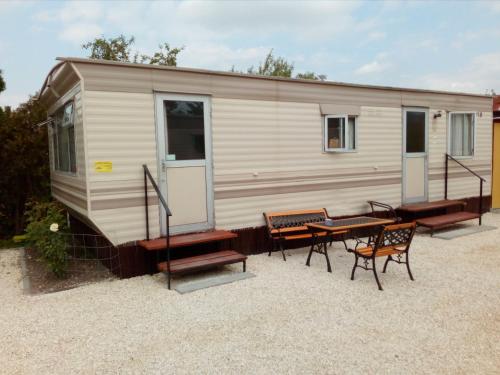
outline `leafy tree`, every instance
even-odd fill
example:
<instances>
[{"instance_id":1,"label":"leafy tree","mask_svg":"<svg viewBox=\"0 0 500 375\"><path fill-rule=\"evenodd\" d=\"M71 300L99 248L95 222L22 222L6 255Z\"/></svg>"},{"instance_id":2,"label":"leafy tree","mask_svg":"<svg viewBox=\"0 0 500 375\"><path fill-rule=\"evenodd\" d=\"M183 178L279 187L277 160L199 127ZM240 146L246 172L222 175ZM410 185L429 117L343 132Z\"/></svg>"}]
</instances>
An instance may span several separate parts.
<instances>
[{"instance_id":1,"label":"leafy tree","mask_svg":"<svg viewBox=\"0 0 500 375\"><path fill-rule=\"evenodd\" d=\"M164 43L159 45L159 51L155 52L153 56L141 55L141 63L147 63L153 65L173 66L177 66L177 58L178 54L184 50L184 47L178 47L172 48L168 43Z\"/></svg>"},{"instance_id":2,"label":"leafy tree","mask_svg":"<svg viewBox=\"0 0 500 375\"><path fill-rule=\"evenodd\" d=\"M256 69L252 66L246 71L250 74L255 74L267 76L291 77L294 69L293 63L289 63L282 57L276 57L273 55L273 51L272 49L265 58L264 62L260 63L259 67Z\"/></svg>"},{"instance_id":3,"label":"leafy tree","mask_svg":"<svg viewBox=\"0 0 500 375\"><path fill-rule=\"evenodd\" d=\"M90 54L88 57L92 59L100 59L126 62L130 62L131 47L134 43L135 39L133 36L127 39L123 34L115 38L111 38L107 39L103 37L96 38L92 41L82 45L82 49L90 50Z\"/></svg>"},{"instance_id":4,"label":"leafy tree","mask_svg":"<svg viewBox=\"0 0 500 375\"><path fill-rule=\"evenodd\" d=\"M145 63L153 65L176 66L179 53L185 48L183 47L172 47L167 43L159 44L159 51L155 52L152 57L135 51L132 59L132 52L131 48L135 41L134 37L127 38L123 35L113 38L108 38L100 37L81 45L84 50L90 50L89 58L94 59L100 59L116 61L141 63Z\"/></svg>"},{"instance_id":5,"label":"leafy tree","mask_svg":"<svg viewBox=\"0 0 500 375\"><path fill-rule=\"evenodd\" d=\"M4 80L2 76L2 70L0 70L0 93L4 91L6 89L6 85Z\"/></svg>"},{"instance_id":6,"label":"leafy tree","mask_svg":"<svg viewBox=\"0 0 500 375\"><path fill-rule=\"evenodd\" d=\"M2 168L0 175L0 237L9 234L18 234L23 232L25 219L24 214L26 202L32 199L42 200L50 198L50 187L47 128L35 125L46 119L46 111L41 103L32 98L13 110L6 106L4 114L0 118L0 164Z\"/></svg>"},{"instance_id":7,"label":"leafy tree","mask_svg":"<svg viewBox=\"0 0 500 375\"><path fill-rule=\"evenodd\" d=\"M268 76L275 76L289 78L293 77L294 64L289 62L283 57L274 57L272 48L263 62L261 62L257 69L253 66L247 69L247 73ZM326 75L321 74L317 74L313 72L297 73L294 78L304 79L319 80L323 81L327 79ZM245 73L235 69L234 64L229 71L234 72Z\"/></svg>"}]
</instances>

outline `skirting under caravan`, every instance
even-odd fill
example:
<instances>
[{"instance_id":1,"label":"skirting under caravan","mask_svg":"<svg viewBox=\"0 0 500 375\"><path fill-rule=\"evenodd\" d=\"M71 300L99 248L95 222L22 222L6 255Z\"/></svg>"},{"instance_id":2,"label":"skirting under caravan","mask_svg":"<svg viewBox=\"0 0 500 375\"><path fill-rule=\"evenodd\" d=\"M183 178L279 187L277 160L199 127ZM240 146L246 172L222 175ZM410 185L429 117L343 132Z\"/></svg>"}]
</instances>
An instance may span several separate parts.
<instances>
[{"instance_id":1,"label":"skirting under caravan","mask_svg":"<svg viewBox=\"0 0 500 375\"><path fill-rule=\"evenodd\" d=\"M283 78L74 58L59 58L59 63L48 73L39 97L46 104L51 121L49 129L52 196L67 206L78 219L103 235L115 246L134 243L147 237L143 164L147 166L172 212L170 222L172 234L224 229L242 233L240 242L247 252L266 251L260 238L265 232L263 212L323 208L333 217L369 212L368 200L378 200L392 205L444 199L445 153L450 154L485 178L484 195L487 201L491 193L492 129L492 100L491 96ZM478 198L478 182L459 166L450 164L448 176L448 198ZM148 211L149 237L154 238L164 235L165 216L153 187L148 183Z\"/></svg>"}]
</instances>

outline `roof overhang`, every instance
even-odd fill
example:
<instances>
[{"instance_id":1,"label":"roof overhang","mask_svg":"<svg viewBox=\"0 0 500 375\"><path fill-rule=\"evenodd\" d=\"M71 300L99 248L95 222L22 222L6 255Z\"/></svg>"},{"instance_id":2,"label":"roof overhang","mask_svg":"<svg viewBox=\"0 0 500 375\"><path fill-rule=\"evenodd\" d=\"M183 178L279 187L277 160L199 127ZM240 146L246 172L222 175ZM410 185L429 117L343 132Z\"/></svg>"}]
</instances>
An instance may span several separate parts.
<instances>
[{"instance_id":1,"label":"roof overhang","mask_svg":"<svg viewBox=\"0 0 500 375\"><path fill-rule=\"evenodd\" d=\"M48 106L55 102L80 80L79 75L74 66L71 62L63 61L59 61L50 71L47 75L41 88L37 99L41 101Z\"/></svg>"},{"instance_id":2,"label":"roof overhang","mask_svg":"<svg viewBox=\"0 0 500 375\"><path fill-rule=\"evenodd\" d=\"M224 71L216 71L204 69L199 69L179 67L153 65L105 60L68 57L56 57L62 63L87 64L91 64L145 69L173 71L191 73L195 73L207 75L237 77L253 80L264 80L307 83L313 85L321 85L342 87L363 88L382 90L386 90L402 92L425 93L452 95L468 96L482 98L492 98L491 95L468 93L445 91L421 89L397 87L391 86L383 86L359 84L330 81L325 81L306 79L302 79L279 77L274 77Z\"/></svg>"}]
</instances>

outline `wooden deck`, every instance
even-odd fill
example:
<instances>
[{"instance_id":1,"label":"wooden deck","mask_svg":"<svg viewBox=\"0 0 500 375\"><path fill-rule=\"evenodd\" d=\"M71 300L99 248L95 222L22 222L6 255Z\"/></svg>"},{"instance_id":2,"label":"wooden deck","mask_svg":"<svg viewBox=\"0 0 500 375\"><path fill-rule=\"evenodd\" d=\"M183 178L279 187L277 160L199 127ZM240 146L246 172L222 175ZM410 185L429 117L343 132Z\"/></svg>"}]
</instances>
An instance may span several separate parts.
<instances>
[{"instance_id":1,"label":"wooden deck","mask_svg":"<svg viewBox=\"0 0 500 375\"><path fill-rule=\"evenodd\" d=\"M191 246L199 244L221 241L236 238L238 234L223 230L216 230L214 231L197 233L183 234L170 237L170 248L175 248ZM166 249L166 238L158 238L158 239L138 241L137 245L149 251L157 251Z\"/></svg>"},{"instance_id":2,"label":"wooden deck","mask_svg":"<svg viewBox=\"0 0 500 375\"><path fill-rule=\"evenodd\" d=\"M243 264L243 269L245 272L245 264L247 257L232 250L223 250L212 253L174 260L170 261L170 274L176 274L190 272L211 268L224 265L242 262ZM158 264L158 270L161 272L168 272L168 262L162 262Z\"/></svg>"},{"instance_id":3,"label":"wooden deck","mask_svg":"<svg viewBox=\"0 0 500 375\"><path fill-rule=\"evenodd\" d=\"M427 227L432 229L436 229L451 225L468 220L479 219L480 215L476 213L462 211L462 212L451 213L443 215L435 216L416 220L417 225Z\"/></svg>"},{"instance_id":4,"label":"wooden deck","mask_svg":"<svg viewBox=\"0 0 500 375\"><path fill-rule=\"evenodd\" d=\"M397 210L406 212L411 213L416 213L434 210L460 206L463 207L467 204L465 202L458 200L438 200L440 201L424 202L402 205Z\"/></svg>"}]
</instances>

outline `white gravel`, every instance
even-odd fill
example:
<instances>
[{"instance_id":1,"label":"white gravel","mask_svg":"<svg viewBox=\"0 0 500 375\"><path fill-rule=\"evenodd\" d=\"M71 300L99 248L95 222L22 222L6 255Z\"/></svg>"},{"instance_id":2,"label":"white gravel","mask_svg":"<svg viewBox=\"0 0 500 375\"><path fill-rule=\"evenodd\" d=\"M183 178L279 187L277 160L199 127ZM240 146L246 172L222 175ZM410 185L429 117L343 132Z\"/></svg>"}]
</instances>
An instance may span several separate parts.
<instances>
[{"instance_id":1,"label":"white gravel","mask_svg":"<svg viewBox=\"0 0 500 375\"><path fill-rule=\"evenodd\" d=\"M358 269L356 281L348 280L354 257L337 244L330 250L334 273L327 273L324 259L315 253L310 268L304 266L307 250L295 250L285 263L279 254L251 256L246 267L258 277L184 295L166 289L163 276L149 276L94 284L62 292L37 296L23 296L17 250L0 250L0 374L133 373L238 373L243 374L296 373L481 374L499 374L500 363L500 229L448 241L416 235L412 251L414 282L410 281L404 267L391 263L387 274L380 274L385 291L378 291L371 273ZM487 214L484 223L500 227L500 215Z\"/></svg>"}]
</instances>

